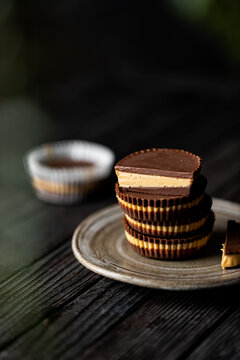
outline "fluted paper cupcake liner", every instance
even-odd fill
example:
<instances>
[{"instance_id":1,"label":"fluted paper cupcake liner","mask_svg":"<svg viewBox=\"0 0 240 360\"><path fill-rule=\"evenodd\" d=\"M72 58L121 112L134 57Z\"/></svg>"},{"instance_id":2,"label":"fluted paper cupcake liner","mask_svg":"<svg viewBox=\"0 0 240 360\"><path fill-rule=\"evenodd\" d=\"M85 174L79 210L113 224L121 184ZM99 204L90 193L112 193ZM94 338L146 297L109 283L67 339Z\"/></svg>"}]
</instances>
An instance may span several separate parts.
<instances>
[{"instance_id":1,"label":"fluted paper cupcake liner","mask_svg":"<svg viewBox=\"0 0 240 360\"><path fill-rule=\"evenodd\" d=\"M42 199L53 203L64 204L70 204L81 200L85 197L109 176L112 169L115 156L110 149L100 144L93 143L86 141L74 140L76 141L63 141L52 143L42 145L29 151L24 158L24 163L26 171L35 190L37 196ZM80 161L92 164L91 166L73 167L69 166L65 167L53 167L47 164L50 161L57 161L62 159L66 159L70 161Z\"/></svg>"},{"instance_id":2,"label":"fluted paper cupcake liner","mask_svg":"<svg viewBox=\"0 0 240 360\"><path fill-rule=\"evenodd\" d=\"M61 204L72 204L81 201L87 197L89 193L97 189L101 184L101 182L97 183L87 184L84 186L74 186L65 184L64 188L60 185L50 183L51 191L47 191L47 190L41 187L38 188L38 184L33 182L33 186L35 190L36 196L41 200L46 201L50 203Z\"/></svg>"}]
</instances>

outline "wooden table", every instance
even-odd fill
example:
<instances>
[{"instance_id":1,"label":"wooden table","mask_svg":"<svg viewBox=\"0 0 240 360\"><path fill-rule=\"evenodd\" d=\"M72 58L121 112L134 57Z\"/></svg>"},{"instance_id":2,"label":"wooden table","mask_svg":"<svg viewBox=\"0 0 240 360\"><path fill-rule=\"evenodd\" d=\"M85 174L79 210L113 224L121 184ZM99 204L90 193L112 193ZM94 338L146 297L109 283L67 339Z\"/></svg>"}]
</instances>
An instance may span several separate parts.
<instances>
[{"instance_id":1,"label":"wooden table","mask_svg":"<svg viewBox=\"0 0 240 360\"><path fill-rule=\"evenodd\" d=\"M184 77L171 78L155 76L141 79L141 91L138 82L132 82L127 91L120 92L107 90L103 93L100 85L88 93L87 100L80 91L78 100L65 97L56 89L55 93L46 94L39 103L31 99L14 100L1 104L0 159L0 232L1 236L0 253L0 359L83 359L171 359L240 359L239 336L240 316L238 286L201 291L159 291L133 286L108 279L89 271L77 262L71 251L71 237L75 227L88 215L94 211L115 202L114 189L115 178L113 174L103 190L77 206L55 206L44 203L36 199L27 181L22 164L22 157L25 151L38 144L48 141L73 138L87 139L106 144L115 151L118 159L132 151L148 147L181 147L203 156L204 163L203 172L209 177L208 191L211 195L234 201L240 201L239 142L239 85L225 80Z\"/></svg>"}]
</instances>

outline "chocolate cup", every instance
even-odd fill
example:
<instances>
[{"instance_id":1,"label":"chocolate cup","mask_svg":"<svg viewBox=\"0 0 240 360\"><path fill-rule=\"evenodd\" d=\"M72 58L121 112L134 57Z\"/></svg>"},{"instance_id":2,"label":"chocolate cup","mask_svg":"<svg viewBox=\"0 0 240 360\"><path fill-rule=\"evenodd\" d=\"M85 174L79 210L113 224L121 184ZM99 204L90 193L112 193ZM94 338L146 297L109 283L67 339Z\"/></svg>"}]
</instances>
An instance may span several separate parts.
<instances>
[{"instance_id":1,"label":"chocolate cup","mask_svg":"<svg viewBox=\"0 0 240 360\"><path fill-rule=\"evenodd\" d=\"M192 189L202 176L199 176L202 163L202 161L200 157L190 152L178 149L170 149L154 148L139 151L131 154L120 160L115 166L116 175L119 177L121 173L135 174L139 174L142 176L152 176L175 179L175 184L178 184L177 186L170 187L166 186L159 187L147 187L143 186L135 187L127 187L126 189L133 192L154 194L164 196L190 196ZM179 179L188 179L186 186L179 186Z\"/></svg>"},{"instance_id":2,"label":"chocolate cup","mask_svg":"<svg viewBox=\"0 0 240 360\"><path fill-rule=\"evenodd\" d=\"M192 214L205 206L211 208L211 198L207 195L202 193L203 189L197 193L190 197L164 197L150 196L148 193L143 195L134 193L134 197L130 192L121 191L117 182L115 188L117 197L119 204L124 212L132 218L139 221L152 221L156 222L167 221L174 221L183 217L188 218Z\"/></svg>"},{"instance_id":3,"label":"chocolate cup","mask_svg":"<svg viewBox=\"0 0 240 360\"><path fill-rule=\"evenodd\" d=\"M128 241L132 247L135 251L143 256L159 259L168 259L170 260L191 258L201 254L207 243L210 237L212 230L214 222L214 215L212 211L205 225L198 233L193 236L174 238L165 238L149 236L137 232L131 228L124 217L123 220L126 236Z\"/></svg>"},{"instance_id":4,"label":"chocolate cup","mask_svg":"<svg viewBox=\"0 0 240 360\"><path fill-rule=\"evenodd\" d=\"M163 237L167 237L176 238L180 236L192 236L200 231L200 229L204 227L207 220L211 213L210 209L211 205L210 201L207 207L206 205L203 209L199 209L195 214L188 217L182 217L174 221L165 221L159 222L147 221L138 221L130 217L125 215L126 220L131 228L140 233L150 236Z\"/></svg>"}]
</instances>

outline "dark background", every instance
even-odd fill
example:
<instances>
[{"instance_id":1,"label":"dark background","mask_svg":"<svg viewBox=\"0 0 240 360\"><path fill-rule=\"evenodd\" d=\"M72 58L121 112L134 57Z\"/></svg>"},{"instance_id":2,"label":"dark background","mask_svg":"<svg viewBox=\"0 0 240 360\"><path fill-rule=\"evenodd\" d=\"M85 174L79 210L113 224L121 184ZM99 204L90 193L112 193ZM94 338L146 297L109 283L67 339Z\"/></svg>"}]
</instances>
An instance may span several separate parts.
<instances>
[{"instance_id":1,"label":"dark background","mask_svg":"<svg viewBox=\"0 0 240 360\"><path fill-rule=\"evenodd\" d=\"M88 139L106 144L115 151L118 159L129 152L148 147L177 147L196 152L206 157L216 143L222 143L222 148L239 140L239 103L240 33L239 28L240 6L238 1L223 1L203 0L195 2L187 1L152 1L148 4L144 1L85 1L65 0L51 1L9 0L0 2L0 121L1 141L0 150L1 170L0 185L11 187L25 183L21 159L27 149L43 142L61 139Z\"/></svg>"}]
</instances>

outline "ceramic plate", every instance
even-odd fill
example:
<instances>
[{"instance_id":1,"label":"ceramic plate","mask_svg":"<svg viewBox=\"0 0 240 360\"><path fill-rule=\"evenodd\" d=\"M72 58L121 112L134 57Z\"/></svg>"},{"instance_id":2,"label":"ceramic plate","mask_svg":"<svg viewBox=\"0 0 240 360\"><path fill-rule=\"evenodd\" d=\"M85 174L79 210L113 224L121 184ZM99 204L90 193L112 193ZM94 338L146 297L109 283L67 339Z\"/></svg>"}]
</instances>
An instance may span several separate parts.
<instances>
[{"instance_id":1,"label":"ceramic plate","mask_svg":"<svg viewBox=\"0 0 240 360\"><path fill-rule=\"evenodd\" d=\"M234 219L240 222L240 204L238 204L219 199L213 199L213 208L216 218L213 234L207 246L205 257L197 259L184 261L178 261L160 260L145 258L134 252L128 243L125 237L122 219L123 213L118 205L113 205L97 212L85 219L75 230L72 242L72 248L75 256L84 266L93 271L109 278L132 284L153 288L179 290L207 288L236 283L240 280L240 268L235 268L222 270L221 265L221 252L222 244L225 240L226 227L228 219Z\"/></svg>"}]
</instances>

